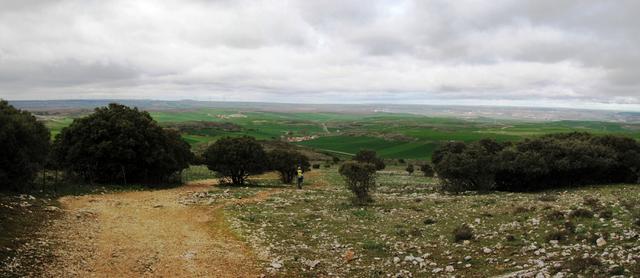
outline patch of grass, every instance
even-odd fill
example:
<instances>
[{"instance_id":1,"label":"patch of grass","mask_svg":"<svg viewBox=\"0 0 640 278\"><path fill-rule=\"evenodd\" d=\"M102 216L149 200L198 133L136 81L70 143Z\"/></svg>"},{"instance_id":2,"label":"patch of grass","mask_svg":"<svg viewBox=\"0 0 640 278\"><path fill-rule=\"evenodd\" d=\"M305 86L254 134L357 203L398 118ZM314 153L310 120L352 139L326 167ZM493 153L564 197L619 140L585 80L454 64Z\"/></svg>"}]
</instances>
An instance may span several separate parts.
<instances>
[{"instance_id":1,"label":"patch of grass","mask_svg":"<svg viewBox=\"0 0 640 278\"><path fill-rule=\"evenodd\" d=\"M373 211L364 209L360 209L352 211L352 215L356 216L358 218L372 219L375 218L375 214Z\"/></svg>"},{"instance_id":2,"label":"patch of grass","mask_svg":"<svg viewBox=\"0 0 640 278\"><path fill-rule=\"evenodd\" d=\"M602 267L602 263L599 259L591 257L584 258L580 257L577 257L565 263L564 267L572 271L570 272L577 273L581 273L586 271L587 270L593 270Z\"/></svg>"},{"instance_id":3,"label":"patch of grass","mask_svg":"<svg viewBox=\"0 0 640 278\"><path fill-rule=\"evenodd\" d=\"M362 243L362 247L364 250L377 255L381 255L386 253L386 249L387 249L386 245L384 243L372 240L366 240Z\"/></svg>"}]
</instances>

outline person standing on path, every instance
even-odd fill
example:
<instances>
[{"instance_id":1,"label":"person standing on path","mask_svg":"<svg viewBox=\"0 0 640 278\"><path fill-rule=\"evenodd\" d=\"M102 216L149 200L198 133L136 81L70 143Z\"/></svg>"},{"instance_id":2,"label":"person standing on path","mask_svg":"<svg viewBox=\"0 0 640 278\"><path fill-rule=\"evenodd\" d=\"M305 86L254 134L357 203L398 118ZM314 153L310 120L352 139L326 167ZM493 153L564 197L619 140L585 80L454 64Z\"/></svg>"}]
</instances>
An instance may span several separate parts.
<instances>
[{"instance_id":1,"label":"person standing on path","mask_svg":"<svg viewBox=\"0 0 640 278\"><path fill-rule=\"evenodd\" d=\"M303 182L304 178L302 167L298 166L297 171L297 185L298 189L301 189L302 187Z\"/></svg>"}]
</instances>

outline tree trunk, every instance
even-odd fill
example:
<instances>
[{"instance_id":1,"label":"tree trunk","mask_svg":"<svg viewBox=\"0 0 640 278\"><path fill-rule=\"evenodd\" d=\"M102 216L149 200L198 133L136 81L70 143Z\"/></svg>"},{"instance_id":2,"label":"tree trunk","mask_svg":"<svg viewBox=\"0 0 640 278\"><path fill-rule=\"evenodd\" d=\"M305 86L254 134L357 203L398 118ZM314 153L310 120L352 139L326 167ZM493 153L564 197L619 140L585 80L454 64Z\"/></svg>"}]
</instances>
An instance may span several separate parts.
<instances>
[{"instance_id":1,"label":"tree trunk","mask_svg":"<svg viewBox=\"0 0 640 278\"><path fill-rule=\"evenodd\" d=\"M43 167L42 183L42 189L44 192L46 185L46 168Z\"/></svg>"},{"instance_id":2,"label":"tree trunk","mask_svg":"<svg viewBox=\"0 0 640 278\"><path fill-rule=\"evenodd\" d=\"M125 167L122 165L121 164L121 169L123 177L124 185L127 185L126 174Z\"/></svg>"}]
</instances>

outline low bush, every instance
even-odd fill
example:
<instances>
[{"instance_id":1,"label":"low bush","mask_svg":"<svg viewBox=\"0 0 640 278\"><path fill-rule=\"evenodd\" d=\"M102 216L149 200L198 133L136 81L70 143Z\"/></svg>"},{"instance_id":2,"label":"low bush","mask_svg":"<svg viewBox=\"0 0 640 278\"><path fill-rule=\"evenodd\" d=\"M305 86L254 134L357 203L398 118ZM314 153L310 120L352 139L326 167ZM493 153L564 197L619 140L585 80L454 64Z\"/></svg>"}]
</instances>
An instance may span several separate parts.
<instances>
[{"instance_id":1,"label":"low bush","mask_svg":"<svg viewBox=\"0 0 640 278\"><path fill-rule=\"evenodd\" d=\"M548 220L555 221L561 220L565 218L565 214L563 212L555 210L553 210L546 215L546 219Z\"/></svg>"},{"instance_id":2,"label":"low bush","mask_svg":"<svg viewBox=\"0 0 640 278\"><path fill-rule=\"evenodd\" d=\"M353 203L358 205L369 203L373 201L372 197L370 196L370 192L376 187L376 166L370 163L352 162L346 162L340 167L339 172L345 179L346 185L347 187L355 196Z\"/></svg>"},{"instance_id":3,"label":"low bush","mask_svg":"<svg viewBox=\"0 0 640 278\"><path fill-rule=\"evenodd\" d=\"M465 240L470 240L474 238L474 232L472 228L468 225L464 224L454 229L453 233L455 242L459 242Z\"/></svg>"},{"instance_id":4,"label":"low bush","mask_svg":"<svg viewBox=\"0 0 640 278\"><path fill-rule=\"evenodd\" d=\"M584 208L579 208L570 212L569 215L572 218L593 218L594 215L592 211Z\"/></svg>"},{"instance_id":5,"label":"low bush","mask_svg":"<svg viewBox=\"0 0 640 278\"><path fill-rule=\"evenodd\" d=\"M433 177L435 173L433 168L431 164L427 163L420 165L420 170L422 171L424 176L427 177Z\"/></svg>"},{"instance_id":6,"label":"low bush","mask_svg":"<svg viewBox=\"0 0 640 278\"><path fill-rule=\"evenodd\" d=\"M560 241L564 241L566 240L568 236L568 232L567 231L559 230L561 231L556 231L549 233L546 237L547 240L549 241L553 240Z\"/></svg>"},{"instance_id":7,"label":"low bush","mask_svg":"<svg viewBox=\"0 0 640 278\"><path fill-rule=\"evenodd\" d=\"M409 164L405 169L406 172L410 175L412 175L415 170L414 166L413 164Z\"/></svg>"}]
</instances>

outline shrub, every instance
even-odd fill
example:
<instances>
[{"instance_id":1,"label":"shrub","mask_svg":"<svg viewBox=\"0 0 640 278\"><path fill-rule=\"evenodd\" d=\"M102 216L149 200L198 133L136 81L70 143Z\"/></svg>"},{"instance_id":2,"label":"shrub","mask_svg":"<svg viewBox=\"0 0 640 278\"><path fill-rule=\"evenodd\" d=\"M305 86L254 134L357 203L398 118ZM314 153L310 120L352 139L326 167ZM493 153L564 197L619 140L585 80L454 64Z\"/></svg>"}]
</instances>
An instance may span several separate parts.
<instances>
[{"instance_id":1,"label":"shrub","mask_svg":"<svg viewBox=\"0 0 640 278\"><path fill-rule=\"evenodd\" d=\"M592 208L592 209L596 209L600 207L600 201L598 198L591 196L585 196L583 199L583 204Z\"/></svg>"},{"instance_id":2,"label":"shrub","mask_svg":"<svg viewBox=\"0 0 640 278\"><path fill-rule=\"evenodd\" d=\"M562 241L566 240L568 236L568 232L566 231L556 231L549 233L545 238L549 241L553 240Z\"/></svg>"},{"instance_id":3,"label":"shrub","mask_svg":"<svg viewBox=\"0 0 640 278\"><path fill-rule=\"evenodd\" d=\"M0 149L2 153L0 156L0 190L19 190L32 181L38 170L42 168L48 155L50 139L49 132L42 123L38 122L29 112L16 109L5 101L0 99Z\"/></svg>"},{"instance_id":4,"label":"shrub","mask_svg":"<svg viewBox=\"0 0 640 278\"><path fill-rule=\"evenodd\" d=\"M378 157L376 152L372 150L360 150L355 156L352 160L363 163L368 163L374 165L376 170L381 170L385 168L386 166L382 158Z\"/></svg>"},{"instance_id":5,"label":"shrub","mask_svg":"<svg viewBox=\"0 0 640 278\"><path fill-rule=\"evenodd\" d=\"M608 209L602 209L599 211L598 212L600 218L609 219L611 219L613 216L613 212L612 210L607 208Z\"/></svg>"},{"instance_id":6,"label":"shrub","mask_svg":"<svg viewBox=\"0 0 640 278\"><path fill-rule=\"evenodd\" d=\"M414 171L415 171L414 166L413 164L409 164L406 168L405 171L410 175L412 175Z\"/></svg>"},{"instance_id":7,"label":"shrub","mask_svg":"<svg viewBox=\"0 0 640 278\"><path fill-rule=\"evenodd\" d=\"M235 138L227 137L218 140L206 150L204 155L207 167L211 170L219 173L222 177L224 182L229 182L235 185L243 185L248 177L251 175L263 173L267 168L268 158L263 148L253 137L244 136Z\"/></svg>"},{"instance_id":8,"label":"shrub","mask_svg":"<svg viewBox=\"0 0 640 278\"><path fill-rule=\"evenodd\" d=\"M593 218L593 212L587 209L582 208L578 208L570 212L569 215L572 218Z\"/></svg>"},{"instance_id":9,"label":"shrub","mask_svg":"<svg viewBox=\"0 0 640 278\"><path fill-rule=\"evenodd\" d=\"M431 164L427 163L420 165L420 169L423 173L425 177L433 177L435 173Z\"/></svg>"},{"instance_id":10,"label":"shrub","mask_svg":"<svg viewBox=\"0 0 640 278\"><path fill-rule=\"evenodd\" d=\"M546 215L546 219L553 221L561 220L564 219L565 215L564 213L560 211L555 210L550 212Z\"/></svg>"},{"instance_id":11,"label":"shrub","mask_svg":"<svg viewBox=\"0 0 640 278\"><path fill-rule=\"evenodd\" d=\"M376 166L370 163L352 162L347 162L340 167L339 172L345 179L348 189L355 194L355 199L353 200L355 204L363 204L373 202L369 192L375 188L375 178Z\"/></svg>"},{"instance_id":12,"label":"shrub","mask_svg":"<svg viewBox=\"0 0 640 278\"><path fill-rule=\"evenodd\" d=\"M332 161L335 165L336 164L340 162L340 158L335 156L332 156Z\"/></svg>"},{"instance_id":13,"label":"shrub","mask_svg":"<svg viewBox=\"0 0 640 278\"><path fill-rule=\"evenodd\" d=\"M303 171L308 171L310 165L308 157L296 151L290 150L286 150L276 149L268 153L268 162L270 170L278 171L282 182L286 184L291 184L293 180L297 173L297 167L301 167Z\"/></svg>"},{"instance_id":14,"label":"shrub","mask_svg":"<svg viewBox=\"0 0 640 278\"><path fill-rule=\"evenodd\" d=\"M572 222L570 221L566 221L564 224L564 228L567 232L571 233L575 233L576 229L576 225Z\"/></svg>"},{"instance_id":15,"label":"shrub","mask_svg":"<svg viewBox=\"0 0 640 278\"><path fill-rule=\"evenodd\" d=\"M161 128L148 113L117 104L110 104L106 107L96 108L94 113L88 116L74 120L71 125L63 129L56 138L54 146L54 158L67 172L71 172L76 174L86 181L105 182L141 182L145 183L165 181L175 173L188 167L193 158L189 144L182 140L178 132Z\"/></svg>"},{"instance_id":16,"label":"shrub","mask_svg":"<svg viewBox=\"0 0 640 278\"><path fill-rule=\"evenodd\" d=\"M474 235L473 229L468 225L464 224L454 229L453 233L455 242L459 242L465 240L469 240L473 239Z\"/></svg>"},{"instance_id":17,"label":"shrub","mask_svg":"<svg viewBox=\"0 0 640 278\"><path fill-rule=\"evenodd\" d=\"M423 220L423 223L426 225L431 225L436 223L437 222L433 219L431 218L427 218Z\"/></svg>"},{"instance_id":18,"label":"shrub","mask_svg":"<svg viewBox=\"0 0 640 278\"><path fill-rule=\"evenodd\" d=\"M398 159L398 163L401 164L405 164L406 162L403 158L399 158L401 159Z\"/></svg>"},{"instance_id":19,"label":"shrub","mask_svg":"<svg viewBox=\"0 0 640 278\"><path fill-rule=\"evenodd\" d=\"M319 169L320 168L320 164L313 164L312 167L314 169Z\"/></svg>"}]
</instances>

